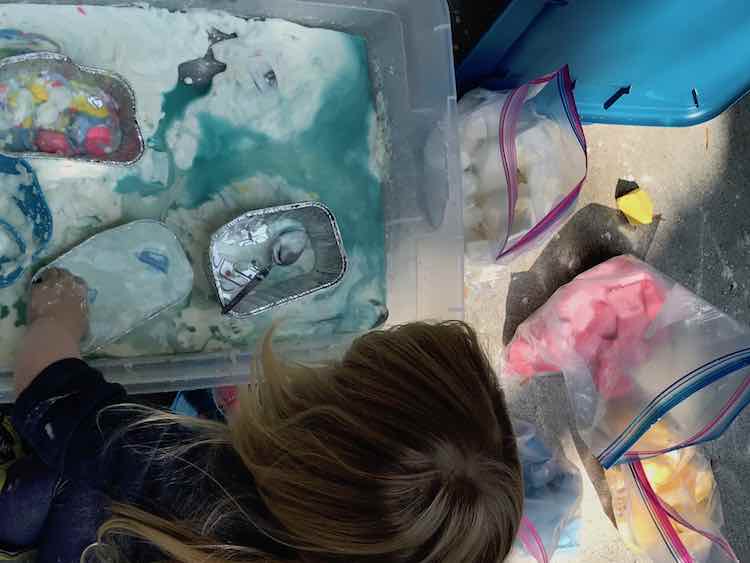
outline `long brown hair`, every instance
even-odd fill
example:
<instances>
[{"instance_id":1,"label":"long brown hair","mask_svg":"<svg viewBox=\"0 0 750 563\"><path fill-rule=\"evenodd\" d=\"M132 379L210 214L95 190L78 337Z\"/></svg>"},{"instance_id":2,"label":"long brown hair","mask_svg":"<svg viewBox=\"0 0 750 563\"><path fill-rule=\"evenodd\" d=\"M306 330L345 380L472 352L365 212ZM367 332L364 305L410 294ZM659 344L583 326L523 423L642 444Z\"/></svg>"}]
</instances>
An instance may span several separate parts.
<instances>
[{"instance_id":1,"label":"long brown hair","mask_svg":"<svg viewBox=\"0 0 750 563\"><path fill-rule=\"evenodd\" d=\"M270 336L265 339L258 363L259 383L244 393L238 410L227 425L154 413L138 424L184 424L196 430L196 442L162 451L162 457L180 457L197 445L231 449L242 460L254 489L272 518L252 524L280 544L293 548L291 559L301 562L456 562L499 563L508 554L521 518L523 494L521 471L512 428L498 381L470 326L459 322L436 324L416 323L368 334L357 339L341 362L318 368L285 365L272 353ZM126 537L149 542L174 562L275 561L281 560L254 547L231 544L211 532L229 515L237 522L253 519L223 486L226 496L219 506L209 506L181 521L168 520L133 506L113 504L112 517L100 528L100 542L106 546ZM209 475L221 487L220 476Z\"/></svg>"}]
</instances>

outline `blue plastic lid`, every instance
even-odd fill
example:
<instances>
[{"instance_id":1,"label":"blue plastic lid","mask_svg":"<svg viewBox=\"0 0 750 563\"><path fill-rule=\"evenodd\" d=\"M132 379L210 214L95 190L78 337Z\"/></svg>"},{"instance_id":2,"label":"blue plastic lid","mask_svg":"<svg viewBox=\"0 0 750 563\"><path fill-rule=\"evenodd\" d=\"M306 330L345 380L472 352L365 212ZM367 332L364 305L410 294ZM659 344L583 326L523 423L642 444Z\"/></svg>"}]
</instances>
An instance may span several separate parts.
<instances>
[{"instance_id":1,"label":"blue plastic lid","mask_svg":"<svg viewBox=\"0 0 750 563\"><path fill-rule=\"evenodd\" d=\"M577 0L563 1L515 0L459 70L459 82L465 86L472 82L496 89L514 87L568 64L576 84L575 97L582 120L591 123L685 126L692 125L714 118L750 90L750 8L746 0L715 0L711 2L688 2L676 0ZM506 50L498 50L498 45L509 44L508 38L515 40ZM518 23L529 26L523 32Z\"/></svg>"}]
</instances>

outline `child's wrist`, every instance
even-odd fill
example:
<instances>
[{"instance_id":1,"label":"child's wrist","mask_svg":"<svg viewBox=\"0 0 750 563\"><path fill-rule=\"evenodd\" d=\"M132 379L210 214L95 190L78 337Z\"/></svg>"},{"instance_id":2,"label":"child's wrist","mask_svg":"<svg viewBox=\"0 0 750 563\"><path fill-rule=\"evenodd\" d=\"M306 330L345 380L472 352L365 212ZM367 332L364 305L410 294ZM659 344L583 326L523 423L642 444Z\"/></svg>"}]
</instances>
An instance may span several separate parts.
<instances>
[{"instance_id":1,"label":"child's wrist","mask_svg":"<svg viewBox=\"0 0 750 563\"><path fill-rule=\"evenodd\" d=\"M38 317L32 321L21 344L16 360L16 366L14 380L16 392L18 396L44 369L61 360L72 358L81 358L80 341L67 327L51 317Z\"/></svg>"},{"instance_id":2,"label":"child's wrist","mask_svg":"<svg viewBox=\"0 0 750 563\"><path fill-rule=\"evenodd\" d=\"M27 337L29 332L44 332L52 336L53 334L64 339L71 338L78 344L84 335L82 329L77 327L72 323L67 323L53 315L42 315L31 319L27 331Z\"/></svg>"}]
</instances>

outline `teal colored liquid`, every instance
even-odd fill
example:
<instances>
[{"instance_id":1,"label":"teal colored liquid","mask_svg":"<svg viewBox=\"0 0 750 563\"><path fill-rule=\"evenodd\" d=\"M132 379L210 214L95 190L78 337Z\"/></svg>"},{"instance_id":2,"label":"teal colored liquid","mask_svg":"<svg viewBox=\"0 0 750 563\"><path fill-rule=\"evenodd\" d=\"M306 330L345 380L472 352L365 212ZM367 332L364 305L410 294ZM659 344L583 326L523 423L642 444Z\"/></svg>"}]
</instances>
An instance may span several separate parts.
<instances>
[{"instance_id":1,"label":"teal colored liquid","mask_svg":"<svg viewBox=\"0 0 750 563\"><path fill-rule=\"evenodd\" d=\"M337 307L326 307L325 319L316 318L315 311L308 311L310 320L326 332L365 330L385 320L385 282L384 223L380 182L371 174L369 139L372 99L364 41L352 37L352 47L356 53L356 63L326 90L320 110L311 126L288 140L278 141L253 128L253 123L236 124L208 113L198 114L200 132L197 153L189 169L178 169L166 141L168 130L184 116L189 104L210 92L180 83L163 97L163 117L155 133L148 143L150 149L165 153L169 167L165 182L151 182L134 175L121 179L115 189L127 199L156 196L158 209L145 214L164 216L175 209L194 210L213 198L219 198L230 185L250 179L260 174L281 178L291 186L304 189L331 208L338 222L346 250L350 257L356 256L361 280L355 284L343 284L334 290L322 292L309 301L309 307L334 299ZM216 340L224 341L223 334L234 333L230 344L241 344L257 338L258 331L249 331L238 336L236 330L219 330L229 322L226 318L216 317ZM215 297L196 287L192 303L216 301ZM261 315L245 323L256 323L260 330L270 319L270 315ZM365 298L361 289L374 283L377 287L375 299L370 291ZM127 219L141 218L145 213L136 205ZM144 333L142 340L135 334L131 339L134 346L147 341ZM194 268L202 268L201 257L193 256ZM234 217L250 209L233 209ZM163 352L167 350L148 350L143 353Z\"/></svg>"},{"instance_id":2,"label":"teal colored liquid","mask_svg":"<svg viewBox=\"0 0 750 563\"><path fill-rule=\"evenodd\" d=\"M165 182L148 182L136 176L129 176L120 181L116 189L117 193L128 194L134 193L143 196L154 196L172 188L175 182L177 172L173 154L169 149L166 138L167 133L173 124L184 116L189 104L207 95L210 91L210 86L201 87L185 84L179 80L176 86L164 96L161 110L164 116L160 121L156 132L148 141L148 148L167 155L168 175Z\"/></svg>"}]
</instances>

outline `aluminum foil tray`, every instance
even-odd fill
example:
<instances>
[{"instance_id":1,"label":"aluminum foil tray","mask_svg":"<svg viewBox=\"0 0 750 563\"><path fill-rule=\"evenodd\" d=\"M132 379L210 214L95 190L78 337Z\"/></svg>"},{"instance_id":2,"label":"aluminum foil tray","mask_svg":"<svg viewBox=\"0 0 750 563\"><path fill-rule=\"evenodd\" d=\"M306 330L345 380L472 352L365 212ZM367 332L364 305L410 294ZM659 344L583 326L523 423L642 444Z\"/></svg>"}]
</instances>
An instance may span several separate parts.
<instances>
[{"instance_id":1,"label":"aluminum foil tray","mask_svg":"<svg viewBox=\"0 0 750 563\"><path fill-rule=\"evenodd\" d=\"M227 314L236 318L246 318L301 298L335 285L341 281L347 269L347 260L340 232L334 216L329 208L318 202L303 202L282 206L262 209L246 213L227 224L212 235L209 251L208 263L220 304L225 307L272 259L274 240L290 229L304 229L309 240L303 254L295 264L285 267L276 265L265 279Z\"/></svg>"},{"instance_id":2,"label":"aluminum foil tray","mask_svg":"<svg viewBox=\"0 0 750 563\"><path fill-rule=\"evenodd\" d=\"M24 54L0 59L0 84L5 76L7 80L22 71L35 75L44 71L84 85L99 88L109 95L115 103L121 138L118 146L113 152L97 156L75 154L69 155L20 149L2 149L0 152L12 156L39 157L61 159L71 159L88 162L129 166L139 160L144 151L144 141L136 117L136 103L134 91L126 80L118 74L100 69L78 65L65 55L49 52ZM20 145L29 145L21 141ZM45 92L38 95L45 96ZM96 116L91 116L94 121Z\"/></svg>"}]
</instances>

